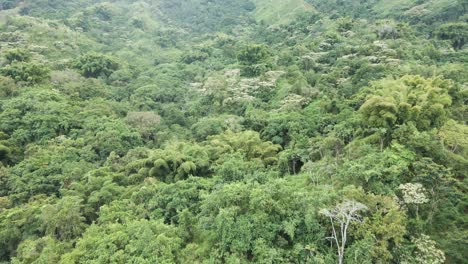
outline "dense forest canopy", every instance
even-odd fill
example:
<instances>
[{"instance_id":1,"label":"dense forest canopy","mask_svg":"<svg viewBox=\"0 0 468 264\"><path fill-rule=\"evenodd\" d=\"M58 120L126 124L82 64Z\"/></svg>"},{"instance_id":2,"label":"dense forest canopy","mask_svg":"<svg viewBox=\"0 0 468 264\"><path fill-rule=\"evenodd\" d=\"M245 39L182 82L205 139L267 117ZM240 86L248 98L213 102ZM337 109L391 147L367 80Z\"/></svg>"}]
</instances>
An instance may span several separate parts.
<instances>
[{"instance_id":1,"label":"dense forest canopy","mask_svg":"<svg viewBox=\"0 0 468 264\"><path fill-rule=\"evenodd\" d=\"M467 195L468 151L468 0L459 0L0 0L0 263L408 263L468 263Z\"/></svg>"}]
</instances>

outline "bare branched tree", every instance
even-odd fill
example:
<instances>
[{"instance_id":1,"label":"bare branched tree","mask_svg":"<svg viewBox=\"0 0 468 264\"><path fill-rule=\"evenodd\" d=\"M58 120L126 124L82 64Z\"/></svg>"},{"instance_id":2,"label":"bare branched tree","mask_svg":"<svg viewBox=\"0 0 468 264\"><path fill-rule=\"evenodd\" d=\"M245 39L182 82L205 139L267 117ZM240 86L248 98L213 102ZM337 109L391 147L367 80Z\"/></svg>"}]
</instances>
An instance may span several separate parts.
<instances>
[{"instance_id":1,"label":"bare branched tree","mask_svg":"<svg viewBox=\"0 0 468 264\"><path fill-rule=\"evenodd\" d=\"M332 227L332 236L327 238L335 241L337 248L339 260L339 264L343 263L347 238L347 232L349 225L353 222L361 223L363 219L359 212L364 211L368 209L364 204L352 200L350 201L346 201L338 205L334 208L330 210L326 209L322 209L320 213L328 217L329 217ZM336 231L338 224L340 229L339 235Z\"/></svg>"}]
</instances>

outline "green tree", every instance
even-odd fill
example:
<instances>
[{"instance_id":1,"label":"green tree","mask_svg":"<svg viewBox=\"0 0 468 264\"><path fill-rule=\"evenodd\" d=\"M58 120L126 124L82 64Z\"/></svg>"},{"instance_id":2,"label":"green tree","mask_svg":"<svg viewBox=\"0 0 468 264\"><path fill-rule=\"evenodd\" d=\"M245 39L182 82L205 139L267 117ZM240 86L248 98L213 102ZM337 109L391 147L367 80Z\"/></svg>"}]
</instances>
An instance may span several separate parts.
<instances>
[{"instance_id":1,"label":"green tree","mask_svg":"<svg viewBox=\"0 0 468 264\"><path fill-rule=\"evenodd\" d=\"M27 157L9 170L8 184L7 185L10 194L10 198L16 202L20 201L24 201L35 195L41 194L52 195L59 195L60 190L68 189L72 183L81 179L84 175L95 166L91 163L96 160L96 155L90 148L85 146L83 141L77 141L62 139L48 141L49 147L44 147L30 144L26 150Z\"/></svg>"},{"instance_id":2,"label":"green tree","mask_svg":"<svg viewBox=\"0 0 468 264\"><path fill-rule=\"evenodd\" d=\"M71 252L63 255L61 261L65 263L81 263L88 262L111 263L176 263L178 258L176 253L180 252L182 245L182 241L178 236L176 227L164 224L159 221L137 220L124 224L113 223L101 226L93 225L88 228Z\"/></svg>"},{"instance_id":3,"label":"green tree","mask_svg":"<svg viewBox=\"0 0 468 264\"><path fill-rule=\"evenodd\" d=\"M416 264L429 263L440 264L445 263L446 258L444 252L437 248L437 245L435 241L431 240L429 236L423 234L419 237L412 237L412 241L414 244L414 250L410 256L405 256L403 263L418 263Z\"/></svg>"},{"instance_id":4,"label":"green tree","mask_svg":"<svg viewBox=\"0 0 468 264\"><path fill-rule=\"evenodd\" d=\"M228 131L220 135L212 136L208 137L208 148L212 157L212 159L222 161L223 155L235 153L241 153L249 160L258 160L263 162L265 166L274 165L278 160L277 153L281 148L280 146L267 141L263 141L260 137L259 133L252 131L247 131L236 133Z\"/></svg>"},{"instance_id":5,"label":"green tree","mask_svg":"<svg viewBox=\"0 0 468 264\"><path fill-rule=\"evenodd\" d=\"M252 44L244 47L240 51L238 55L238 62L242 65L243 69L242 70L242 74L249 77L257 76L265 72L271 68L271 64L270 60L271 54L267 46L263 45Z\"/></svg>"},{"instance_id":6,"label":"green tree","mask_svg":"<svg viewBox=\"0 0 468 264\"><path fill-rule=\"evenodd\" d=\"M109 77L114 71L118 70L120 66L118 62L114 58L107 55L92 52L81 56L74 61L72 65L75 68L84 76L88 78Z\"/></svg>"},{"instance_id":7,"label":"green tree","mask_svg":"<svg viewBox=\"0 0 468 264\"><path fill-rule=\"evenodd\" d=\"M464 22L456 22L454 23L448 23L444 24L437 29L436 34L438 37L442 39L451 41L451 43L452 47L456 50L461 50L468 40L468 23Z\"/></svg>"},{"instance_id":8,"label":"green tree","mask_svg":"<svg viewBox=\"0 0 468 264\"><path fill-rule=\"evenodd\" d=\"M85 119L83 125L84 129L80 130L72 130L71 135L76 138L82 138L87 140L89 146L98 154L101 159L107 158L110 153L114 152L119 155L123 155L129 150L134 147L140 146L142 143L140 134L137 129L126 124L124 120L111 118L112 117L101 117L95 118L89 117L91 118ZM84 111L82 115L87 114Z\"/></svg>"},{"instance_id":9,"label":"green tree","mask_svg":"<svg viewBox=\"0 0 468 264\"><path fill-rule=\"evenodd\" d=\"M294 182L283 179L277 179L264 184L238 182L225 185L221 188L213 191L202 201L199 224L207 238L208 245L205 249L207 256L218 262L234 262L234 261L263 263L272 261L285 262L293 262L304 257L301 253L306 252L306 245L316 245L316 241L321 240L324 235L324 231L318 222L317 207L329 196L325 193L298 191Z\"/></svg>"},{"instance_id":10,"label":"green tree","mask_svg":"<svg viewBox=\"0 0 468 264\"><path fill-rule=\"evenodd\" d=\"M42 212L41 219L43 223L46 234L59 240L69 240L77 237L82 234L85 228L84 220L86 220L82 214L82 199L78 197L68 196L61 199L54 205L47 205L42 208Z\"/></svg>"},{"instance_id":11,"label":"green tree","mask_svg":"<svg viewBox=\"0 0 468 264\"><path fill-rule=\"evenodd\" d=\"M0 96L4 98L10 97L18 95L19 91L19 90L13 79L10 77L8 77L0 76Z\"/></svg>"},{"instance_id":12,"label":"green tree","mask_svg":"<svg viewBox=\"0 0 468 264\"><path fill-rule=\"evenodd\" d=\"M43 228L40 219L41 211L41 207L49 203L51 201L42 196L37 196L21 206L13 207L4 209L0 209L0 261L8 261L15 256L18 245L25 240L30 239L34 239L43 235Z\"/></svg>"},{"instance_id":13,"label":"green tree","mask_svg":"<svg viewBox=\"0 0 468 264\"><path fill-rule=\"evenodd\" d=\"M428 130L435 127L441 127L447 119L447 108L452 104L452 99L449 93L452 83L448 81L437 78L427 79L417 76L405 76L397 80L385 80L374 82L371 90L372 94L368 96L366 100L362 105L359 110L363 116L363 120L366 126L372 129L385 129L381 136L387 144L394 129L404 124L411 123L415 125L419 130Z\"/></svg>"},{"instance_id":14,"label":"green tree","mask_svg":"<svg viewBox=\"0 0 468 264\"><path fill-rule=\"evenodd\" d=\"M210 157L209 156L206 148L196 144L189 144L186 142L172 142L165 147L165 148L152 151L146 159L134 163L130 165L136 170L141 177L153 177L166 182L173 182L186 179L191 175L198 176L209 176Z\"/></svg>"},{"instance_id":15,"label":"green tree","mask_svg":"<svg viewBox=\"0 0 468 264\"><path fill-rule=\"evenodd\" d=\"M29 51L24 49L20 49L16 48L18 49L11 49L6 51L4 55L8 63L19 62L29 62L32 56L31 55Z\"/></svg>"},{"instance_id":16,"label":"green tree","mask_svg":"<svg viewBox=\"0 0 468 264\"><path fill-rule=\"evenodd\" d=\"M38 238L25 239L18 247L16 254L16 256L12 258L11 263L17 264L32 263L59 263L60 261L61 255L65 253L71 246L70 244L63 241L58 241L54 238L49 236Z\"/></svg>"},{"instance_id":17,"label":"green tree","mask_svg":"<svg viewBox=\"0 0 468 264\"><path fill-rule=\"evenodd\" d=\"M407 219L405 211L400 209L400 206L394 197L388 196L361 193L356 198L365 201L369 209L364 218L363 223L356 227L355 232L353 229L353 233L356 239L361 238L365 239L370 238L372 239L372 244L369 248L369 256L373 263L386 263L395 259L398 255L393 253L400 247L403 246L407 232ZM352 253L350 253L347 258L352 260Z\"/></svg>"},{"instance_id":18,"label":"green tree","mask_svg":"<svg viewBox=\"0 0 468 264\"><path fill-rule=\"evenodd\" d=\"M1 0L0 3L0 7L1 7L0 9L5 10L11 9L16 7L20 1L21 0Z\"/></svg>"},{"instance_id":19,"label":"green tree","mask_svg":"<svg viewBox=\"0 0 468 264\"><path fill-rule=\"evenodd\" d=\"M32 90L28 90L19 96L11 98L3 102L1 107L3 111L0 114L0 128L3 132L7 133L17 146L36 141L44 140L48 140L61 135L68 133L72 128L77 126L76 122L72 122L72 116L75 112L75 108L67 101L67 97L55 91L47 89L36 89Z\"/></svg>"},{"instance_id":20,"label":"green tree","mask_svg":"<svg viewBox=\"0 0 468 264\"><path fill-rule=\"evenodd\" d=\"M34 62L15 62L2 68L0 71L2 75L10 77L17 82L22 82L28 85L32 85L39 84L46 81L50 78L50 69L45 65Z\"/></svg>"}]
</instances>

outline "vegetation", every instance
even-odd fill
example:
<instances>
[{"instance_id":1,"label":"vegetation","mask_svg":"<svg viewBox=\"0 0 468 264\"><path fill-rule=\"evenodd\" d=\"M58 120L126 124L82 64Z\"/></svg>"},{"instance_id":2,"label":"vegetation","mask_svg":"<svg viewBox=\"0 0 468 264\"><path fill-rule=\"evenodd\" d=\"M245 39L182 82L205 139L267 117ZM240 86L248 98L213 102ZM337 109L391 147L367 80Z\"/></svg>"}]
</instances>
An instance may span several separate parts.
<instances>
[{"instance_id":1,"label":"vegetation","mask_svg":"<svg viewBox=\"0 0 468 264\"><path fill-rule=\"evenodd\" d=\"M0 263L425 263L468 263L467 203L468 133L467 119L468 69L466 1L451 0L345 1L319 0L167 0L109 1L93 0L32 1L0 0Z\"/></svg>"}]
</instances>

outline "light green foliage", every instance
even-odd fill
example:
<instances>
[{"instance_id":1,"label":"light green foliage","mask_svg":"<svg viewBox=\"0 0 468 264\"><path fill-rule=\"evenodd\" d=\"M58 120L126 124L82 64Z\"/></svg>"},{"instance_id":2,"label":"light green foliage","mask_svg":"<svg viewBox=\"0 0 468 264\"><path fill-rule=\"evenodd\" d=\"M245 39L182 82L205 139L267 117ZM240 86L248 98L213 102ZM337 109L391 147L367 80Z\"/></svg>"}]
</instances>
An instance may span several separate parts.
<instances>
[{"instance_id":1,"label":"light green foliage","mask_svg":"<svg viewBox=\"0 0 468 264\"><path fill-rule=\"evenodd\" d=\"M184 28L188 28L198 33L220 31L227 28L228 29L238 23L245 23L246 19L246 13L253 10L255 6L253 2L249 0L240 0L236 1L220 0L213 1L203 0L199 0L179 1L175 2L170 0L163 0L160 5L161 7L161 11L165 13L168 19L173 20L178 25ZM213 12L217 12L217 15L213 15Z\"/></svg>"},{"instance_id":2,"label":"light green foliage","mask_svg":"<svg viewBox=\"0 0 468 264\"><path fill-rule=\"evenodd\" d=\"M12 263L18 264L23 263L59 263L62 254L66 252L70 245L62 241L58 241L50 236L47 236L36 239L28 239L23 241L18 247L17 257L12 258Z\"/></svg>"},{"instance_id":3,"label":"light green foliage","mask_svg":"<svg viewBox=\"0 0 468 264\"><path fill-rule=\"evenodd\" d=\"M428 200L425 195L424 193L425 191L422 185L419 183L411 184L413 183L406 183L408 184L403 184L398 187L402 191L403 195L403 199L405 203L410 204L423 204L428 202Z\"/></svg>"},{"instance_id":4,"label":"light green foliage","mask_svg":"<svg viewBox=\"0 0 468 264\"><path fill-rule=\"evenodd\" d=\"M153 112L128 112L127 115L127 123L134 127L136 127L139 131L143 138L149 139L153 139L154 137L154 132L153 132L161 120L160 116Z\"/></svg>"},{"instance_id":5,"label":"light green foliage","mask_svg":"<svg viewBox=\"0 0 468 264\"><path fill-rule=\"evenodd\" d=\"M399 80L386 80L379 82L375 82L373 86L375 94L368 97L365 103L361 106L360 110L363 114L366 121L372 127L393 129L397 126L410 122L414 123L418 128L423 130L435 127L439 127L444 123L446 116L446 112L445 108L451 105L452 101L448 93L450 88L451 83L437 78L433 79L425 79L418 76L406 76Z\"/></svg>"},{"instance_id":6,"label":"light green foliage","mask_svg":"<svg viewBox=\"0 0 468 264\"><path fill-rule=\"evenodd\" d=\"M369 250L370 256L367 256L367 260L372 260L373 263L385 263L391 260L395 257L394 252L398 247L402 246L406 232L406 224L407 218L405 212L400 207L395 197L369 194L363 194L362 192L355 197L365 202L369 210L362 224L356 227L355 236L367 242L369 238L373 242L364 250ZM360 253L358 252L351 252L349 250L348 259L352 259L353 253Z\"/></svg>"},{"instance_id":7,"label":"light green foliage","mask_svg":"<svg viewBox=\"0 0 468 264\"><path fill-rule=\"evenodd\" d=\"M198 145L189 144L185 142L174 142L165 148L153 151L146 160L136 163L135 164L139 170L138 173L145 177L155 177L163 181L171 182L188 178L191 175L202 176L207 174L210 160L208 153L205 149Z\"/></svg>"},{"instance_id":8,"label":"light green foliage","mask_svg":"<svg viewBox=\"0 0 468 264\"><path fill-rule=\"evenodd\" d=\"M225 128L225 127L224 123L222 119L212 118L205 118L193 125L191 129L192 129L193 133L197 139L202 140L206 139L209 136L218 134L222 133Z\"/></svg>"},{"instance_id":9,"label":"light green foliage","mask_svg":"<svg viewBox=\"0 0 468 264\"><path fill-rule=\"evenodd\" d=\"M88 262L111 263L174 263L177 259L177 253L181 247L181 239L177 236L177 232L176 228L166 225L158 221L139 220L123 224L113 223L101 226L93 225L89 227L77 244L74 250L62 257L62 263L81 263Z\"/></svg>"},{"instance_id":10,"label":"light green foliage","mask_svg":"<svg viewBox=\"0 0 468 264\"><path fill-rule=\"evenodd\" d=\"M63 197L56 205L48 205L42 208L42 212L41 219L43 223L46 234L60 240L69 240L81 235L87 225L83 224L85 219L82 215L82 200L78 197Z\"/></svg>"},{"instance_id":11,"label":"light green foliage","mask_svg":"<svg viewBox=\"0 0 468 264\"><path fill-rule=\"evenodd\" d=\"M466 158L468 155L468 126L460 124L453 120L448 120L445 124L439 131L439 135L443 144L447 150L449 150L451 153L458 154L461 156Z\"/></svg>"},{"instance_id":12,"label":"light green foliage","mask_svg":"<svg viewBox=\"0 0 468 264\"><path fill-rule=\"evenodd\" d=\"M415 246L415 251L413 256L408 256L402 263L431 263L435 264L444 263L446 259L444 253L436 247L436 241L431 240L429 236L422 234L421 237L415 238L413 236L412 241Z\"/></svg>"},{"instance_id":13,"label":"light green foliage","mask_svg":"<svg viewBox=\"0 0 468 264\"><path fill-rule=\"evenodd\" d=\"M286 24L292 20L294 20L296 16L304 12L310 12L314 11L313 6L305 1L301 0L273 1L258 0L254 0L255 6L255 17L258 21L270 24Z\"/></svg>"},{"instance_id":14,"label":"light green foliage","mask_svg":"<svg viewBox=\"0 0 468 264\"><path fill-rule=\"evenodd\" d=\"M266 166L274 164L277 162L277 153L281 148L280 146L269 142L261 141L259 134L253 131L248 131L236 133L229 131L221 135L208 137L208 139L210 152L213 158L219 160L223 158L223 155L237 152L243 154L248 160L258 160L263 162Z\"/></svg>"},{"instance_id":15,"label":"light green foliage","mask_svg":"<svg viewBox=\"0 0 468 264\"><path fill-rule=\"evenodd\" d=\"M0 96L4 98L9 97L14 95L18 95L18 88L15 84L14 80L12 78L8 77L0 76Z\"/></svg>"},{"instance_id":16,"label":"light green foliage","mask_svg":"<svg viewBox=\"0 0 468 264\"><path fill-rule=\"evenodd\" d=\"M246 158L242 153L236 153L231 155L228 154L223 156L223 162L215 167L215 176L221 177L224 182L243 181L241 180L253 179L261 181L266 177L264 164L258 160L250 160Z\"/></svg>"}]
</instances>

